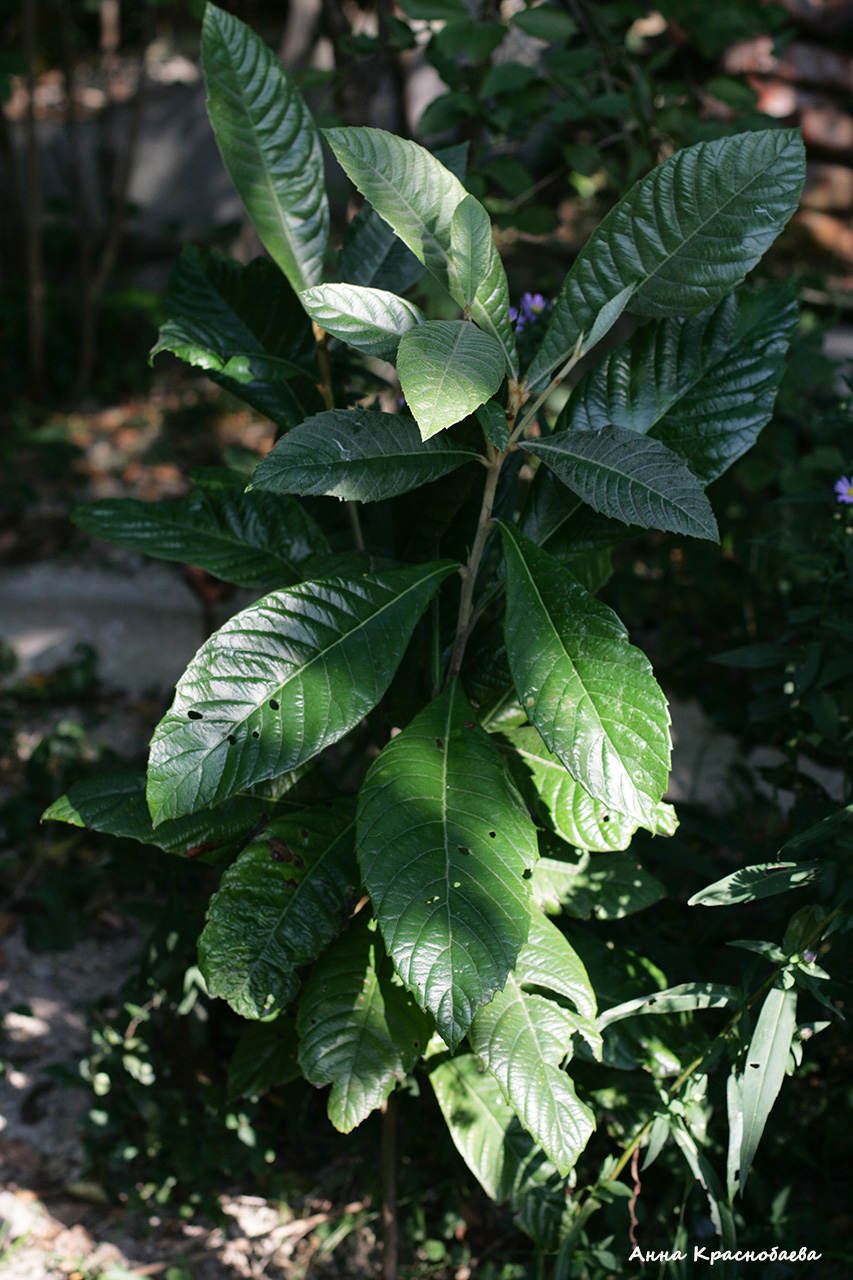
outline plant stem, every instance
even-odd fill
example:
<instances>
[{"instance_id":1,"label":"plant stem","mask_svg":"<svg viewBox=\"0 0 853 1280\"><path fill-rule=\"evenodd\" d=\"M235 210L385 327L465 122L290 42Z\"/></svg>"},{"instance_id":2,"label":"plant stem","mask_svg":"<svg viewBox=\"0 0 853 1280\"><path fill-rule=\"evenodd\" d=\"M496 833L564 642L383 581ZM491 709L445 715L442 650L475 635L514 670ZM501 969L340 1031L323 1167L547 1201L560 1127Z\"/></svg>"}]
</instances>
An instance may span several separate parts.
<instances>
[{"instance_id":1,"label":"plant stem","mask_svg":"<svg viewBox=\"0 0 853 1280\"><path fill-rule=\"evenodd\" d=\"M509 450L493 453L488 468L477 529L466 567L463 572L463 581L455 640L446 681L446 685L459 675L467 641L473 628L473 595L477 573L491 525L493 508L500 471Z\"/></svg>"},{"instance_id":2,"label":"plant stem","mask_svg":"<svg viewBox=\"0 0 853 1280\"><path fill-rule=\"evenodd\" d=\"M316 343L320 380L318 386L327 410L334 409L334 395L330 363L327 346L327 332L313 320L312 326ZM357 502L347 499L347 508L354 543L357 551L364 552L365 546Z\"/></svg>"},{"instance_id":3,"label":"plant stem","mask_svg":"<svg viewBox=\"0 0 853 1280\"><path fill-rule=\"evenodd\" d=\"M554 390L575 366L586 352L582 350L576 350L559 372L555 376L533 403L512 433L511 442L514 442L523 436L528 425L533 421L538 410Z\"/></svg>"},{"instance_id":4,"label":"plant stem","mask_svg":"<svg viewBox=\"0 0 853 1280\"><path fill-rule=\"evenodd\" d=\"M397 1143L398 1109L396 1093L391 1093L382 1106L381 1154L383 1243L382 1266L382 1280L397 1280L398 1272L397 1170Z\"/></svg>"}]
</instances>

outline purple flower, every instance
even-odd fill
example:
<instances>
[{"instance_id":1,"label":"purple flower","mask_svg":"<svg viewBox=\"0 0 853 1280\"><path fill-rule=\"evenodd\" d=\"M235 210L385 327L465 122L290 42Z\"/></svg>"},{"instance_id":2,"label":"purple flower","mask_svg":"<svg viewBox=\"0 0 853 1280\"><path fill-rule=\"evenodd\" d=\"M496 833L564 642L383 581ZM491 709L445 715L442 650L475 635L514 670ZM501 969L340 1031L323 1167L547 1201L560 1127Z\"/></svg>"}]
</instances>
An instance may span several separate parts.
<instances>
[{"instance_id":1,"label":"purple flower","mask_svg":"<svg viewBox=\"0 0 853 1280\"><path fill-rule=\"evenodd\" d=\"M532 324L542 315L548 313L553 305L540 294L534 294L526 292L522 295L519 308L510 307L510 318L516 325L516 331L520 333L523 329Z\"/></svg>"},{"instance_id":2,"label":"purple flower","mask_svg":"<svg viewBox=\"0 0 853 1280\"><path fill-rule=\"evenodd\" d=\"M834 487L837 498L837 502L845 504L853 504L853 481L846 476L842 476L839 480L837 480Z\"/></svg>"}]
</instances>

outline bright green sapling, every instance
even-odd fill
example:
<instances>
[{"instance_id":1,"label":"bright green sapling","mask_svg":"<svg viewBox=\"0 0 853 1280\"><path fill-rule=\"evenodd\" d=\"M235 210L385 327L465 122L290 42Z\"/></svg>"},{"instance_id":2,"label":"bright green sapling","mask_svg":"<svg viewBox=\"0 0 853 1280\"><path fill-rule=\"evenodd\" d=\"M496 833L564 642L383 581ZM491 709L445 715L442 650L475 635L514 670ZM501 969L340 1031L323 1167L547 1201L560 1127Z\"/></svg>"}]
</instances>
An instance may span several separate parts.
<instances>
[{"instance_id":1,"label":"bright green sapling","mask_svg":"<svg viewBox=\"0 0 853 1280\"><path fill-rule=\"evenodd\" d=\"M243 267L204 249L185 248L172 276L159 343L270 416L283 435L251 477L203 471L190 498L174 503L100 502L75 513L81 526L123 545L204 567L226 580L267 592L206 641L178 683L174 703L153 734L147 780L124 772L76 788L49 813L225 864L198 949L209 991L261 1026L270 1043L295 1035L305 1079L330 1088L329 1117L344 1132L359 1124L423 1060L455 1143L488 1192L511 1201L522 1225L547 1248L557 1248L574 1224L566 1182L596 1123L572 1081L570 1057L600 1058L606 1017L597 1022L596 993L578 956L553 920L610 860L622 858L637 828L671 834L676 818L664 801L670 766L669 710L648 662L611 609L597 599L611 548L633 530L653 528L688 537L718 538L705 487L750 446L769 417L797 309L784 287L750 292L740 286L795 210L804 175L803 145L792 130L755 131L682 150L641 180L601 223L568 273L530 367L519 367L507 280L484 207L463 186L459 148L438 159L415 143L372 128L330 128L324 141L365 200L336 255L330 247L321 140L297 89L268 48L239 20L208 4L202 37L210 116L227 168L271 257ZM457 319L433 319L402 295L427 270L457 304ZM557 417L548 417L549 396L590 353L592 362ZM603 353L600 345L620 318L628 341ZM348 503L347 548L333 496ZM706 1008L710 998L692 991L678 1007ZM395 402L388 365L395 365L406 407ZM641 871L632 910L649 900Z\"/></svg>"}]
</instances>

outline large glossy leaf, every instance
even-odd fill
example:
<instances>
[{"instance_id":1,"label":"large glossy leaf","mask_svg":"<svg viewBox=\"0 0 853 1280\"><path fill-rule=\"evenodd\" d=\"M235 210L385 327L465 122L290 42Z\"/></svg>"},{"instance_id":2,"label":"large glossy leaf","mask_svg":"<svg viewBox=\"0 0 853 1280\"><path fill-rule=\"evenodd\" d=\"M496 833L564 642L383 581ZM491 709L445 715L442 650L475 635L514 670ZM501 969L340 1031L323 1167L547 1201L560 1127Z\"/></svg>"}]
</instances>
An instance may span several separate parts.
<instances>
[{"instance_id":1,"label":"large glossy leaf","mask_svg":"<svg viewBox=\"0 0 853 1280\"><path fill-rule=\"evenodd\" d=\"M746 1056L742 1084L743 1125L738 1178L741 1197L767 1120L781 1088L796 1022L797 991L794 986L787 990L774 986L765 997Z\"/></svg>"},{"instance_id":2,"label":"large glossy leaf","mask_svg":"<svg viewBox=\"0 0 853 1280\"><path fill-rule=\"evenodd\" d=\"M572 1038L579 1030L599 1049L601 1044L590 1020L595 1016L595 997L582 963L561 933L537 912L533 913L529 939L503 989L475 1015L467 1037L473 1049L500 1083L503 1094L526 1128L564 1176L572 1169L595 1127L593 1113L577 1096L572 1081L560 1065L572 1055ZM574 1010L544 994L545 990L558 993L574 1005ZM547 963L532 955L545 940ZM525 989L535 985L535 993Z\"/></svg>"},{"instance_id":3,"label":"large glossy leaf","mask_svg":"<svg viewBox=\"0 0 853 1280\"><path fill-rule=\"evenodd\" d=\"M605 920L620 919L645 909L662 898L665 893L663 885L654 877L629 853L618 852L591 856L585 855L578 861L542 856L537 863L531 883L532 898L548 914L559 914L563 911L573 917L583 919L595 918ZM658 808L662 810L670 808L662 805Z\"/></svg>"},{"instance_id":4,"label":"large glossy leaf","mask_svg":"<svg viewBox=\"0 0 853 1280\"><path fill-rule=\"evenodd\" d=\"M423 441L412 418L355 408L351 410L332 410L316 415L283 437L255 471L251 487L279 493L322 494L369 502L393 497L435 480L480 456L443 434Z\"/></svg>"},{"instance_id":5,"label":"large glossy leaf","mask_svg":"<svg viewBox=\"0 0 853 1280\"><path fill-rule=\"evenodd\" d=\"M400 341L397 356L397 367L403 392L425 440L459 421L489 399L499 389L504 373L503 356L497 342L468 321L429 321L408 331Z\"/></svg>"},{"instance_id":6,"label":"large glossy leaf","mask_svg":"<svg viewBox=\"0 0 853 1280\"><path fill-rule=\"evenodd\" d=\"M435 1018L438 1032L455 1049L477 1011L505 982L529 933L527 876L537 856L535 830L494 744L479 726L458 682L454 682L384 748L367 775L359 796L358 858L389 953L401 977Z\"/></svg>"},{"instance_id":7,"label":"large glossy leaf","mask_svg":"<svg viewBox=\"0 0 853 1280\"><path fill-rule=\"evenodd\" d=\"M238 1039L228 1066L228 1094L229 1100L266 1093L275 1086L285 1084L301 1075L297 1057L297 1037L295 1019L291 1016L281 1016L265 1021L252 1021L247 1024Z\"/></svg>"},{"instance_id":8,"label":"large glossy leaf","mask_svg":"<svg viewBox=\"0 0 853 1280\"><path fill-rule=\"evenodd\" d=\"M373 288L331 283L316 286L302 293L299 298L308 314L324 330L353 347L375 357L393 362L402 335L414 326L422 323L426 318L421 310L395 293Z\"/></svg>"},{"instance_id":9,"label":"large glossy leaf","mask_svg":"<svg viewBox=\"0 0 853 1280\"><path fill-rule=\"evenodd\" d=\"M299 988L298 967L310 963L344 927L358 879L354 853L354 810L350 801L342 801L333 806L304 810L273 822L227 870L209 906L206 925L199 940L199 962L211 995L223 998L243 1017L260 1018L283 1009L295 996Z\"/></svg>"},{"instance_id":10,"label":"large glossy leaf","mask_svg":"<svg viewBox=\"0 0 853 1280\"><path fill-rule=\"evenodd\" d=\"M805 176L803 143L797 130L773 130L740 134L686 148L664 162L636 184L599 225L575 261L558 297L544 342L529 371L528 384L533 390L545 385L551 373L571 356L581 335L589 333L602 307L628 285L635 286L629 310L643 316L694 315L714 304L737 286L762 256L795 211Z\"/></svg>"},{"instance_id":11,"label":"large glossy leaf","mask_svg":"<svg viewBox=\"0 0 853 1280\"><path fill-rule=\"evenodd\" d=\"M670 749L668 706L644 654L629 644L625 628L612 610L588 594L565 568L531 542L513 526L501 523L505 554L507 586L506 641L509 663L520 702L545 742L587 792L613 810L653 827L656 809L668 784Z\"/></svg>"},{"instance_id":12,"label":"large glossy leaf","mask_svg":"<svg viewBox=\"0 0 853 1280\"><path fill-rule=\"evenodd\" d=\"M820 864L816 862L773 862L764 864L755 864L739 869L695 894L688 900L688 905L723 906L772 896L801 888L817 879L820 873Z\"/></svg>"},{"instance_id":13,"label":"large glossy leaf","mask_svg":"<svg viewBox=\"0 0 853 1280\"><path fill-rule=\"evenodd\" d=\"M205 810L153 826L146 799L146 776L142 770L119 770L76 782L44 812L41 819L59 821L152 845L179 856L198 857L205 861L217 861L242 849L259 825L265 826L276 810L276 804L263 797L239 795L213 811Z\"/></svg>"},{"instance_id":14,"label":"large glossy leaf","mask_svg":"<svg viewBox=\"0 0 853 1280\"><path fill-rule=\"evenodd\" d=\"M297 501L260 494L248 495L225 485L215 488L195 490L189 497L167 502L145 502L133 499L106 499L72 510L71 520L96 537L160 558L199 566L219 578L241 586L265 590L293 583L303 577L300 566L312 556L329 553L328 543L320 528Z\"/></svg>"},{"instance_id":15,"label":"large glossy leaf","mask_svg":"<svg viewBox=\"0 0 853 1280\"><path fill-rule=\"evenodd\" d=\"M653 528L719 541L719 534L713 512L702 485L679 456L660 442L619 427L607 427L598 432L561 431L546 439L527 442L525 447L543 460L559 479L589 506L604 515L643 528Z\"/></svg>"},{"instance_id":16,"label":"large glossy leaf","mask_svg":"<svg viewBox=\"0 0 853 1280\"><path fill-rule=\"evenodd\" d=\"M473 195L466 195L456 208L451 219L451 244L450 257L459 287L459 295L457 299L463 307L470 307L475 300L480 283L487 275L493 248L490 219L484 207Z\"/></svg>"},{"instance_id":17,"label":"large glossy leaf","mask_svg":"<svg viewBox=\"0 0 853 1280\"><path fill-rule=\"evenodd\" d=\"M497 1080L479 1066L473 1054L460 1054L437 1062L430 1072L430 1080L454 1143L471 1171L491 1198L499 1202L508 1199L521 1227L547 1250L558 1248L564 1221L568 1216L567 1185L553 1164L522 1126L513 1110L506 1102Z\"/></svg>"},{"instance_id":18,"label":"large glossy leaf","mask_svg":"<svg viewBox=\"0 0 853 1280\"><path fill-rule=\"evenodd\" d=\"M202 27L202 58L208 95L208 112L226 168L267 250L298 292L320 281L330 226L322 154L316 128L297 87L271 49L251 29L234 16L208 2Z\"/></svg>"},{"instance_id":19,"label":"large glossy leaf","mask_svg":"<svg viewBox=\"0 0 853 1280\"><path fill-rule=\"evenodd\" d=\"M797 306L791 290L771 287L758 294L729 295L719 305L690 318L674 317L641 327L630 342L607 353L576 387L557 425L592 432L610 425L654 436L683 458L704 484L716 478L751 446L770 417L784 367L790 333L797 320Z\"/></svg>"},{"instance_id":20,"label":"large glossy leaf","mask_svg":"<svg viewBox=\"0 0 853 1280\"><path fill-rule=\"evenodd\" d=\"M339 162L359 190L404 243L463 307L467 302L457 263L452 256L452 220L457 207L469 196L461 182L438 159L416 143L374 128L341 128L323 131ZM516 377L518 367L509 309L509 295L505 272L496 248L491 241L487 266L470 308L473 320L500 345L507 372Z\"/></svg>"},{"instance_id":21,"label":"large glossy leaf","mask_svg":"<svg viewBox=\"0 0 853 1280\"><path fill-rule=\"evenodd\" d=\"M389 1096L398 1081L404 1079L423 1053L432 1030L431 1019L420 1010L394 974L377 932L364 920L357 920L315 965L299 1001L297 1022L300 1038L299 1059L305 1076L314 1086L332 1085L327 1114L336 1128L345 1134L358 1125Z\"/></svg>"},{"instance_id":22,"label":"large glossy leaf","mask_svg":"<svg viewBox=\"0 0 853 1280\"><path fill-rule=\"evenodd\" d=\"M317 389L316 347L310 323L286 279L267 258L256 258L246 267L213 251L186 245L173 269L163 304L167 318L150 356L166 351L208 372L213 379L282 426L294 425L323 404Z\"/></svg>"},{"instance_id":23,"label":"large glossy leaf","mask_svg":"<svg viewBox=\"0 0 853 1280\"><path fill-rule=\"evenodd\" d=\"M502 737L512 748L510 762L523 794L539 809L545 822L556 835L578 849L605 852L627 848L639 823L630 816L613 812L600 801L595 799L574 779L560 759L547 748L535 727L522 725L502 728ZM655 833L672 834L677 824L672 806L660 805L656 814Z\"/></svg>"},{"instance_id":24,"label":"large glossy leaf","mask_svg":"<svg viewBox=\"0 0 853 1280\"><path fill-rule=\"evenodd\" d=\"M239 789L295 768L347 733L378 701L390 683L417 622L436 588L458 566L441 560L426 566L364 574L352 580L338 575L270 594L235 616L206 642L179 681L173 706L154 732L149 765L148 800L155 823L222 801Z\"/></svg>"}]
</instances>

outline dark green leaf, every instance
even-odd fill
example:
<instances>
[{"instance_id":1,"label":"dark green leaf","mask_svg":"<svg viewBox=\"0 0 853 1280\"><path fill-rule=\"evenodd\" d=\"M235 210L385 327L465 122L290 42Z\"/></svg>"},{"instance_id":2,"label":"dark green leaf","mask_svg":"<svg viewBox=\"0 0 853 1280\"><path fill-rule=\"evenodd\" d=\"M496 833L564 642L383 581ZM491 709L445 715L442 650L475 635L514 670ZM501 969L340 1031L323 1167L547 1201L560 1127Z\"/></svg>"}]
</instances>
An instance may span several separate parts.
<instances>
[{"instance_id":1,"label":"dark green leaf","mask_svg":"<svg viewBox=\"0 0 853 1280\"><path fill-rule=\"evenodd\" d=\"M476 410L476 416L489 443L496 449L505 450L509 444L510 434L505 412L495 401L489 400Z\"/></svg>"},{"instance_id":2,"label":"dark green leaf","mask_svg":"<svg viewBox=\"0 0 853 1280\"><path fill-rule=\"evenodd\" d=\"M528 889L525 875L537 857L535 831L495 745L479 726L458 682L454 682L384 748L367 775L359 796L358 858L390 956L404 981L435 1017L438 1031L452 1049L458 1045L477 1009L491 999L514 967L529 930Z\"/></svg>"},{"instance_id":3,"label":"dark green leaf","mask_svg":"<svg viewBox=\"0 0 853 1280\"><path fill-rule=\"evenodd\" d=\"M531 888L534 901L550 914L558 914L562 911L575 918L620 919L645 909L661 899L665 893L663 885L639 864L635 856L622 852L581 858L579 862L541 856L535 868ZM666 810L669 806L661 805L659 810Z\"/></svg>"},{"instance_id":4,"label":"dark green leaf","mask_svg":"<svg viewBox=\"0 0 853 1280\"><path fill-rule=\"evenodd\" d=\"M422 441L416 422L401 415L354 409L328 411L312 417L283 438L260 464L253 478L253 487L279 493L322 494L369 502L396 496L441 477L480 456L452 440L447 433Z\"/></svg>"},{"instance_id":5,"label":"dark green leaf","mask_svg":"<svg viewBox=\"0 0 853 1280\"><path fill-rule=\"evenodd\" d=\"M458 568L454 562L441 561L425 566L365 574L352 580L337 575L270 594L235 616L207 641L179 681L173 706L154 732L149 765L148 800L155 823L224 801L234 791L295 768L343 736L378 702L394 675L417 622L440 583Z\"/></svg>"},{"instance_id":6,"label":"dark green leaf","mask_svg":"<svg viewBox=\"0 0 853 1280\"><path fill-rule=\"evenodd\" d=\"M273 822L226 872L208 910L207 922L199 940L199 962L211 995L223 998L244 1018L262 1018L285 1007L295 996L300 985L296 970L314 959L346 924L348 908L359 880L354 855L354 812L349 800L330 807L304 810Z\"/></svg>"},{"instance_id":7,"label":"dark green leaf","mask_svg":"<svg viewBox=\"0 0 853 1280\"><path fill-rule=\"evenodd\" d=\"M720 984L696 982L686 983L661 991L656 991L650 996L634 999L600 1013L597 1023L600 1030L622 1019L642 1014L663 1014L709 1008L727 1008L733 1011L742 1005L743 995L739 988Z\"/></svg>"},{"instance_id":8,"label":"dark green leaf","mask_svg":"<svg viewBox=\"0 0 853 1280\"><path fill-rule=\"evenodd\" d=\"M743 1129L738 1180L741 1197L768 1117L781 1088L796 1022L797 991L795 987L785 990L774 986L766 995L746 1056L743 1077Z\"/></svg>"},{"instance_id":9,"label":"dark green leaf","mask_svg":"<svg viewBox=\"0 0 853 1280\"><path fill-rule=\"evenodd\" d=\"M542 4L534 7L527 8L513 14L510 22L526 34L538 39L550 42L555 42L567 39L574 35L577 29L575 21L563 10L556 6L547 4Z\"/></svg>"},{"instance_id":10,"label":"dark green leaf","mask_svg":"<svg viewBox=\"0 0 853 1280\"><path fill-rule=\"evenodd\" d=\"M688 905L720 906L768 897L802 887L816 880L820 872L820 864L815 862L791 863L774 862L749 866L727 876L695 894L688 900Z\"/></svg>"},{"instance_id":11,"label":"dark green leaf","mask_svg":"<svg viewBox=\"0 0 853 1280\"><path fill-rule=\"evenodd\" d=\"M462 419L490 398L499 389L504 373L503 354L497 342L468 321L429 321L408 331L400 341L397 357L398 372L403 392L425 440Z\"/></svg>"},{"instance_id":12,"label":"dark green leaf","mask_svg":"<svg viewBox=\"0 0 853 1280\"><path fill-rule=\"evenodd\" d=\"M330 222L322 156L317 130L297 87L271 49L239 19L208 2L202 29L202 58L208 95L208 112L226 168L266 248L298 292L320 281Z\"/></svg>"},{"instance_id":13,"label":"dark green leaf","mask_svg":"<svg viewBox=\"0 0 853 1280\"><path fill-rule=\"evenodd\" d=\"M366 202L352 220L343 241L339 266L340 274L344 280L355 285L390 290L398 294L403 293L421 278L426 268L370 205Z\"/></svg>"},{"instance_id":14,"label":"dark green leaf","mask_svg":"<svg viewBox=\"0 0 853 1280\"><path fill-rule=\"evenodd\" d=\"M586 791L617 813L626 814L653 830L658 806L667 785L670 759L669 718L666 702L644 654L629 644L624 626L610 609L583 590L569 571L533 544L513 526L501 523L506 561L507 594L506 641L509 662L520 703L548 746Z\"/></svg>"},{"instance_id":15,"label":"dark green leaf","mask_svg":"<svg viewBox=\"0 0 853 1280\"><path fill-rule=\"evenodd\" d=\"M286 1084L301 1074L297 1058L297 1037L295 1019L289 1016L276 1018L270 1021L251 1022L245 1027L238 1040L228 1068L228 1095L230 1100L267 1093L273 1086Z\"/></svg>"}]
</instances>

